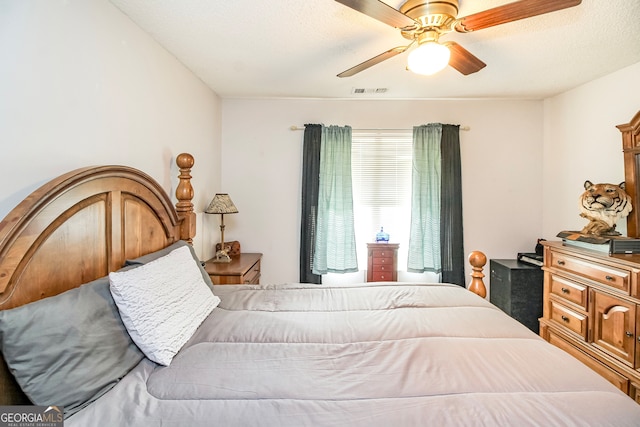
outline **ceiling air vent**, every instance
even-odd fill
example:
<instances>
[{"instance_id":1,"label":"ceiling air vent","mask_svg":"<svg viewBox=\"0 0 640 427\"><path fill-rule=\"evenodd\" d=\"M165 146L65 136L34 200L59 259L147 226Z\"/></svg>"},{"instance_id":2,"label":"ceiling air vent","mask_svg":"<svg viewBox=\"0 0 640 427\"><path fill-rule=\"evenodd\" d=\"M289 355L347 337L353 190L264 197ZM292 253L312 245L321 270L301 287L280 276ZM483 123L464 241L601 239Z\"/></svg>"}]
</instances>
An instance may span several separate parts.
<instances>
[{"instance_id":1,"label":"ceiling air vent","mask_svg":"<svg viewBox=\"0 0 640 427\"><path fill-rule=\"evenodd\" d=\"M352 94L379 94L386 93L388 89L386 88L353 88L352 90Z\"/></svg>"}]
</instances>

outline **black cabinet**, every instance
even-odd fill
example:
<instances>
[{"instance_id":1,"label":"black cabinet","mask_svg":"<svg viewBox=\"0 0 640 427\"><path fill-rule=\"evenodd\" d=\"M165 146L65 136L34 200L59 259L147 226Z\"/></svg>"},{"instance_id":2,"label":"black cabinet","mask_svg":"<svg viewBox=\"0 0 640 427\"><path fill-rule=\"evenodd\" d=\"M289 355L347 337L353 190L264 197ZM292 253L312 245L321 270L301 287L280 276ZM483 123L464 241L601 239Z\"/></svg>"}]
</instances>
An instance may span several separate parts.
<instances>
[{"instance_id":1,"label":"black cabinet","mask_svg":"<svg viewBox=\"0 0 640 427\"><path fill-rule=\"evenodd\" d=\"M513 259L491 259L490 264L490 302L497 306L510 316L522 323L537 334L539 330L538 319L543 315L543 272L540 267L527 264Z\"/></svg>"}]
</instances>

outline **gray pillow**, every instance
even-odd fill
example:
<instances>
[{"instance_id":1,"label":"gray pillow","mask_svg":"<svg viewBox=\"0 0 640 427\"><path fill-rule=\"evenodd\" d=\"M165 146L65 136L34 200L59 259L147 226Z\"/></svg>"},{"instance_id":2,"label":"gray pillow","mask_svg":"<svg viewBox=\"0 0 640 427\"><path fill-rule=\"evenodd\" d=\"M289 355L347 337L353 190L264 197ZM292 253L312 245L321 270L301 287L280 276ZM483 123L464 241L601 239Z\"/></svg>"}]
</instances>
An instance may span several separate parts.
<instances>
[{"instance_id":1,"label":"gray pillow","mask_svg":"<svg viewBox=\"0 0 640 427\"><path fill-rule=\"evenodd\" d=\"M125 266L143 265L148 263L168 254L174 250L181 247L186 246L188 247L199 268L204 281L211 288L213 288L213 284L210 277L206 271L202 262L198 258L192 245L182 240L180 240L167 247L157 251L132 260L125 260Z\"/></svg>"},{"instance_id":2,"label":"gray pillow","mask_svg":"<svg viewBox=\"0 0 640 427\"><path fill-rule=\"evenodd\" d=\"M143 359L144 355L133 342L127 332L110 292L108 277L104 277L58 295L12 309L0 311L0 343L7 365L25 394L35 405L56 405L64 407L66 417L76 412L98 398L110 389Z\"/></svg>"}]
</instances>

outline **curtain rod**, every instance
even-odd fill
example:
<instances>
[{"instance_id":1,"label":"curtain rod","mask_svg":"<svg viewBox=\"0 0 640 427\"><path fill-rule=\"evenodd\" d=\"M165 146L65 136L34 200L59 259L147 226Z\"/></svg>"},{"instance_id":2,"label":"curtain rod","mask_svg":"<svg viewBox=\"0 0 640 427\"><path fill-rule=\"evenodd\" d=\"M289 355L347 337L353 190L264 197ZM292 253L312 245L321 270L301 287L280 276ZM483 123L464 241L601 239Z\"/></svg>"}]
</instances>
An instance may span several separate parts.
<instances>
[{"instance_id":1,"label":"curtain rod","mask_svg":"<svg viewBox=\"0 0 640 427\"><path fill-rule=\"evenodd\" d=\"M358 131L408 131L412 129L392 129L376 128L372 128L370 129L353 129L351 130ZM303 130L306 128L303 126L292 125L289 130L294 131ZM463 131L469 131L471 127L467 126L460 126L460 130Z\"/></svg>"}]
</instances>

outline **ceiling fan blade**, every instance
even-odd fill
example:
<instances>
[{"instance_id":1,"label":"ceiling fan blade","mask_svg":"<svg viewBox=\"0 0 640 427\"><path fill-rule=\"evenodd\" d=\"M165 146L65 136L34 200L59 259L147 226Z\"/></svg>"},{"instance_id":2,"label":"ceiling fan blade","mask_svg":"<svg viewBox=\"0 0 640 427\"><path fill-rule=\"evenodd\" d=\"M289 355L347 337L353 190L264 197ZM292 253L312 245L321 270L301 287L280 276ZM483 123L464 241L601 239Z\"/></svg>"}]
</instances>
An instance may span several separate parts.
<instances>
[{"instance_id":1,"label":"ceiling fan blade","mask_svg":"<svg viewBox=\"0 0 640 427\"><path fill-rule=\"evenodd\" d=\"M396 47L376 56L353 67L338 74L337 76L342 78L352 76L381 62L406 51L411 45L407 46Z\"/></svg>"},{"instance_id":2,"label":"ceiling fan blade","mask_svg":"<svg viewBox=\"0 0 640 427\"><path fill-rule=\"evenodd\" d=\"M411 18L383 2L378 0L335 0L338 2L355 10L367 15L384 23L399 29L408 29L417 27L417 23Z\"/></svg>"},{"instance_id":3,"label":"ceiling fan blade","mask_svg":"<svg viewBox=\"0 0 640 427\"><path fill-rule=\"evenodd\" d=\"M448 42L443 44L448 47L451 53L449 65L464 75L468 75L477 72L486 66L486 64L460 45L454 42Z\"/></svg>"},{"instance_id":4,"label":"ceiling fan blade","mask_svg":"<svg viewBox=\"0 0 640 427\"><path fill-rule=\"evenodd\" d=\"M455 30L459 32L470 32L498 25L523 19L556 11L576 6L580 4L582 0L521 0L515 2L496 7L461 18L455 25Z\"/></svg>"}]
</instances>

